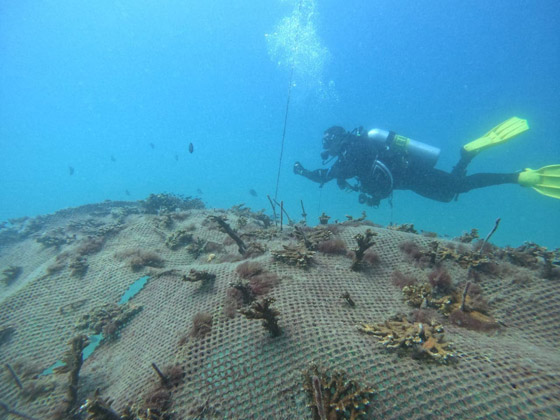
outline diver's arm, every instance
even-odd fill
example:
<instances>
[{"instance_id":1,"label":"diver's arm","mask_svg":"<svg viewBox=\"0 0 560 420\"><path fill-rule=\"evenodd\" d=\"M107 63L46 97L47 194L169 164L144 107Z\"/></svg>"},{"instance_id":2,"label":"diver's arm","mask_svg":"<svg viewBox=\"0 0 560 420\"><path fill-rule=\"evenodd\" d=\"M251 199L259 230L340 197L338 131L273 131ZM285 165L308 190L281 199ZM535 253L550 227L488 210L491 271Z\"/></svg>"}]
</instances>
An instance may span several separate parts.
<instances>
[{"instance_id":1,"label":"diver's arm","mask_svg":"<svg viewBox=\"0 0 560 420\"><path fill-rule=\"evenodd\" d=\"M340 189L346 190L359 191L359 186L357 185L352 185L345 180L345 179L340 178L338 179L337 180L337 185L338 185Z\"/></svg>"},{"instance_id":2,"label":"diver's arm","mask_svg":"<svg viewBox=\"0 0 560 420\"><path fill-rule=\"evenodd\" d=\"M306 169L298 162L296 162L293 169L295 174L303 176L312 181L322 184L326 183L332 179L329 175L329 169L319 169L312 171Z\"/></svg>"}]
</instances>

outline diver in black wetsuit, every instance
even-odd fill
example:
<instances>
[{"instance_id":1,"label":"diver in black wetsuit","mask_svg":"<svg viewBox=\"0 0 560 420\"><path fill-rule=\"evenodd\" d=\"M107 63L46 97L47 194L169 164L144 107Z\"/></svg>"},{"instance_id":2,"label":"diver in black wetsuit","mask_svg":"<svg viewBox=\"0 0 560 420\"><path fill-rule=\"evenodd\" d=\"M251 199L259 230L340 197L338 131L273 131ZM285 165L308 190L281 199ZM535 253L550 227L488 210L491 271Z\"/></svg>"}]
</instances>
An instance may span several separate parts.
<instances>
[{"instance_id":1,"label":"diver in black wetsuit","mask_svg":"<svg viewBox=\"0 0 560 420\"><path fill-rule=\"evenodd\" d=\"M466 167L479 150L467 151L464 146L460 160L450 173L434 168L440 153L439 149L384 130L376 129L366 132L361 127L349 132L335 125L324 132L322 157L324 165L337 157L336 162L328 169L307 170L298 161L294 165L294 172L322 185L334 178L341 189L349 189L360 193L359 198L360 203L378 207L381 200L392 196L393 190L411 190L422 196L438 201L449 202L459 194L478 188L508 183L518 183L519 173L500 174L494 173L482 173L466 176ZM357 182L353 185L346 181L354 177ZM480 138L476 146L481 149ZM485 148L489 140L485 139ZM499 140L504 141L514 136Z\"/></svg>"}]
</instances>

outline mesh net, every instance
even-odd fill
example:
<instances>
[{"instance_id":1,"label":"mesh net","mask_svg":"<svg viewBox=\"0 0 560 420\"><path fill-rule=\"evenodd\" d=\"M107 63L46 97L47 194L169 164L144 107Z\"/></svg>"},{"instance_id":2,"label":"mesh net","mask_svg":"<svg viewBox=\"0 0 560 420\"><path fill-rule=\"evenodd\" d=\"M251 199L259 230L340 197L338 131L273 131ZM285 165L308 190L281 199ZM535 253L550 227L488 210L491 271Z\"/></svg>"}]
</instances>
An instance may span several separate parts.
<instances>
[{"instance_id":1,"label":"mesh net","mask_svg":"<svg viewBox=\"0 0 560 420\"><path fill-rule=\"evenodd\" d=\"M163 371L176 366L184 376L168 391L171 405L160 418L286 418L313 418L312 399L304 389L304 372L313 363L328 370L345 371L346 377L373 389L366 418L558 418L560 414L560 355L558 351L560 324L560 284L557 278L543 278L541 263L520 267L500 258L494 272L480 272L475 280L467 278L469 271L451 259L441 262L455 285L475 281L488 301L491 315L503 325L488 333L459 327L443 319L446 340L452 342L458 362L440 365L386 349L376 337L360 333L356 325L381 323L397 313L412 313L392 279L396 270L425 282L434 265L417 263L401 250L404 241L428 250L434 241L450 246L450 241L376 227L366 222L347 222L332 227L336 237L342 240L348 250L356 247L355 235L370 229L377 234L372 248L379 260L360 271L351 271L348 256L316 252L307 268L291 265L273 258L270 251L298 243L292 227L264 229L255 213L233 210L195 209L164 216L144 214L139 204L114 202L77 208L34 219L16 221L0 233L0 270L6 278L0 284L0 360L3 367L8 363L21 382L22 390L7 368L0 377L0 393L5 419L7 409L41 419L58 417L67 398L68 375L39 373L65 357L70 339L81 333L92 334L92 329L80 330L77 325L105 304L117 304L125 291L141 276L151 276L145 286L129 302L142 310L116 326L114 339L105 339L79 370L78 406L97 389L117 413L132 403L139 406L158 389L160 379L151 366L153 362ZM274 298L283 335L273 338L259 322L232 311L232 285L242 280L236 269L242 261L237 244L210 219L211 215L223 217L248 242L259 243L265 252L250 259L280 279L266 295ZM212 315L211 330L193 334L193 322L199 313ZM174 249L165 243L177 231L189 232L193 240ZM216 275L214 281L191 282L181 279L193 269ZM20 274L9 280L6 273L19 266ZM346 292L356 305L352 306L341 297Z\"/></svg>"}]
</instances>

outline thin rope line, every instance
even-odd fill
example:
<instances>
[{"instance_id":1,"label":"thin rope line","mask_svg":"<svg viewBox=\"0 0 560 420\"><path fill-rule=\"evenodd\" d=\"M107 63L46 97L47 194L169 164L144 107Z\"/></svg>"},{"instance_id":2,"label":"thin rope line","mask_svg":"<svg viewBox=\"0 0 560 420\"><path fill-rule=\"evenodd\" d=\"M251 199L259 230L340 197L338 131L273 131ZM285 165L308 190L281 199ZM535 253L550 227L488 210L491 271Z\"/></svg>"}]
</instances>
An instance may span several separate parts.
<instances>
[{"instance_id":1,"label":"thin rope line","mask_svg":"<svg viewBox=\"0 0 560 420\"><path fill-rule=\"evenodd\" d=\"M290 78L290 86L288 92L285 114L283 130L281 144L281 148L279 160L275 193L275 201L277 198L279 187L280 177L283 157L285 138L287 127L287 123L289 111L289 107L291 95L293 81L294 65L292 65L291 73Z\"/></svg>"},{"instance_id":2,"label":"thin rope line","mask_svg":"<svg viewBox=\"0 0 560 420\"><path fill-rule=\"evenodd\" d=\"M293 84L293 79L295 64L295 52L297 52L298 43L299 39L299 33L300 25L298 19L298 25L295 39L294 44L294 57L292 61L290 76L290 81L287 98L283 130L281 144L281 148L278 168L276 185L274 197L276 201L278 197L280 177L283 157L285 140L289 110L291 95ZM301 9L303 1L304 0L300 0L298 8L298 15L301 20Z\"/></svg>"}]
</instances>

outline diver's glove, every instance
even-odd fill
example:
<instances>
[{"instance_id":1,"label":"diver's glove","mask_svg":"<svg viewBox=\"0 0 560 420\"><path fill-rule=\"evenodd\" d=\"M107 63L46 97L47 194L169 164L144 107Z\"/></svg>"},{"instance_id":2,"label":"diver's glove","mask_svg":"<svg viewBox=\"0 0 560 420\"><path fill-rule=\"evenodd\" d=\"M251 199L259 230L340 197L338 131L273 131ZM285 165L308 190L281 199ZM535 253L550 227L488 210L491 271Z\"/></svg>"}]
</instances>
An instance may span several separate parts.
<instances>
[{"instance_id":1,"label":"diver's glove","mask_svg":"<svg viewBox=\"0 0 560 420\"><path fill-rule=\"evenodd\" d=\"M302 175L304 172L304 167L299 162L295 162L293 169L294 173L298 175Z\"/></svg>"}]
</instances>

